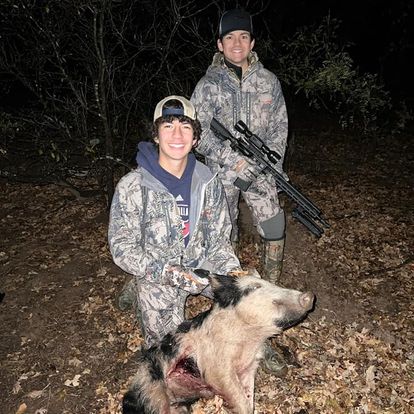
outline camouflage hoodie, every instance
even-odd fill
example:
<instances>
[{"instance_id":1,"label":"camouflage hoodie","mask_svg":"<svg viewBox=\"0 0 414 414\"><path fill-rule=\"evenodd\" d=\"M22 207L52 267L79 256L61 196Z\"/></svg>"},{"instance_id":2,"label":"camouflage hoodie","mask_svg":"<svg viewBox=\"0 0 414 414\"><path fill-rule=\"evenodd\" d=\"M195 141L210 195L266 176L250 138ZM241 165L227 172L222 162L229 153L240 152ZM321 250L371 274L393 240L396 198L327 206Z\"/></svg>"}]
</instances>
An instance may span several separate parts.
<instances>
[{"instance_id":1,"label":"camouflage hoodie","mask_svg":"<svg viewBox=\"0 0 414 414\"><path fill-rule=\"evenodd\" d=\"M209 283L193 274L192 269L201 268L220 274L226 274L230 271L240 268L240 264L231 246L230 237L231 226L223 188L219 179L204 165L197 161L194 169L191 188L190 235L188 244L185 248L182 229L183 223L175 199L167 190L164 185L141 166L125 175L118 183L112 202L108 234L109 246L115 263L126 272L135 275L140 283L148 282L178 287L192 294L198 293Z\"/></svg>"},{"instance_id":2,"label":"camouflage hoodie","mask_svg":"<svg viewBox=\"0 0 414 414\"><path fill-rule=\"evenodd\" d=\"M264 68L255 52L251 52L249 59L249 67L240 80L233 69L229 68L224 61L224 54L216 53L204 77L200 79L192 95L191 99L197 111L197 116L201 123L203 132L197 151L206 157L206 161L213 171L217 171L223 166L222 173L233 169L242 156L231 148L228 141L220 141L209 128L212 117L220 121L234 135L240 134L233 128L237 121L242 120L252 132L261 138L269 148L278 152L283 157L278 164L278 169L281 173L287 140L288 124L286 107L279 80L273 73Z\"/></svg>"}]
</instances>

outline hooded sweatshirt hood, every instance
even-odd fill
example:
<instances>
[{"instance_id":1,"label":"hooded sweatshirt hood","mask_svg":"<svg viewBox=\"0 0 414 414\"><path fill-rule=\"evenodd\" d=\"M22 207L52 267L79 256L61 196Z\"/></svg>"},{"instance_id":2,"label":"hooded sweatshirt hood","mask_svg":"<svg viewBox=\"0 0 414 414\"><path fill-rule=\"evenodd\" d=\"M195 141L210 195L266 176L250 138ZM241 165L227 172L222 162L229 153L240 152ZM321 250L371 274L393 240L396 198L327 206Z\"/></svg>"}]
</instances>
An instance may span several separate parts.
<instances>
[{"instance_id":1,"label":"hooded sweatshirt hood","mask_svg":"<svg viewBox=\"0 0 414 414\"><path fill-rule=\"evenodd\" d=\"M191 176L196 163L196 159L193 153L189 153L186 167L181 178L178 178L161 167L159 163L159 155L156 146L150 142L140 142L138 145L138 151L136 157L137 164L148 171L153 176L163 183L169 191L171 186L177 185L181 182L185 181L186 177Z\"/></svg>"},{"instance_id":2,"label":"hooded sweatshirt hood","mask_svg":"<svg viewBox=\"0 0 414 414\"><path fill-rule=\"evenodd\" d=\"M187 164L182 176L179 178L170 173L160 166L158 152L156 146L150 142L140 142L138 145L138 152L136 158L137 164L149 172L154 177L159 180L174 197L176 201L181 216L184 223L183 234L186 245L188 243L189 229L189 214L191 199L191 185L193 172L196 164L196 159L193 153L189 153L188 156Z\"/></svg>"}]
</instances>

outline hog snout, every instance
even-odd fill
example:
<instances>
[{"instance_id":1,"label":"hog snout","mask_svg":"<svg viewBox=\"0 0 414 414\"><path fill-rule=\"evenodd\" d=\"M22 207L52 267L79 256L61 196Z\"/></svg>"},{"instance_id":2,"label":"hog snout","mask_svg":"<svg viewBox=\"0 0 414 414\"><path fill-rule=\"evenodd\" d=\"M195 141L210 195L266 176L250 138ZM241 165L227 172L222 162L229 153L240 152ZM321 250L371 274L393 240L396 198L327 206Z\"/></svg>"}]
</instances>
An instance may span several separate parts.
<instances>
[{"instance_id":1,"label":"hog snout","mask_svg":"<svg viewBox=\"0 0 414 414\"><path fill-rule=\"evenodd\" d=\"M308 311L312 309L315 298L314 294L311 292L306 292L302 294L301 294L299 298L299 303L301 307L304 311Z\"/></svg>"}]
</instances>

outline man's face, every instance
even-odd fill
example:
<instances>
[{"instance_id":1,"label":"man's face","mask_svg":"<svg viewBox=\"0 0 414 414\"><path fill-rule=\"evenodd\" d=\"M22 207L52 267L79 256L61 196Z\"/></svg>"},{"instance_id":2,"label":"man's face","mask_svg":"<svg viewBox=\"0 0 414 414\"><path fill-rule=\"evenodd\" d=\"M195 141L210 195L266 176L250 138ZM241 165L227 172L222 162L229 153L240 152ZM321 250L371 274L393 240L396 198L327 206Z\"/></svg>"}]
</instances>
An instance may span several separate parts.
<instances>
[{"instance_id":1,"label":"man's face","mask_svg":"<svg viewBox=\"0 0 414 414\"><path fill-rule=\"evenodd\" d=\"M252 40L250 33L246 31L241 30L237 30L227 33L222 39L218 39L217 44L218 44L218 48L224 55L227 60L231 63L237 66L242 67L243 71L248 68L248 57L250 53L254 46L254 39Z\"/></svg>"},{"instance_id":2,"label":"man's face","mask_svg":"<svg viewBox=\"0 0 414 414\"><path fill-rule=\"evenodd\" d=\"M185 121L180 122L178 119L173 119L172 121L164 122L160 124L156 141L159 145L159 162L162 167L166 166L170 163L176 161L181 161L186 159L194 144L195 144L193 128L189 122Z\"/></svg>"}]
</instances>

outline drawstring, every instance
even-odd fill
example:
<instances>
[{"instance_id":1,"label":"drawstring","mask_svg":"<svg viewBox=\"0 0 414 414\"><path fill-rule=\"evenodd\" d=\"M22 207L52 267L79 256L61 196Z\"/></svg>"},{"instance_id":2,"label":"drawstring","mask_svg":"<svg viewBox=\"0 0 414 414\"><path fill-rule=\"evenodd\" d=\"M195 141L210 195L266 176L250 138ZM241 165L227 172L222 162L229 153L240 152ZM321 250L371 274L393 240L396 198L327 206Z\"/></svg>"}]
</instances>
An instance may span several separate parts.
<instances>
[{"instance_id":1,"label":"drawstring","mask_svg":"<svg viewBox=\"0 0 414 414\"><path fill-rule=\"evenodd\" d=\"M147 206L148 201L147 198L148 190L146 186L142 186L141 188L142 198L142 210L141 231L141 235L142 233L141 241L141 245L143 249L145 249L146 241L145 224L144 220L146 220Z\"/></svg>"}]
</instances>

